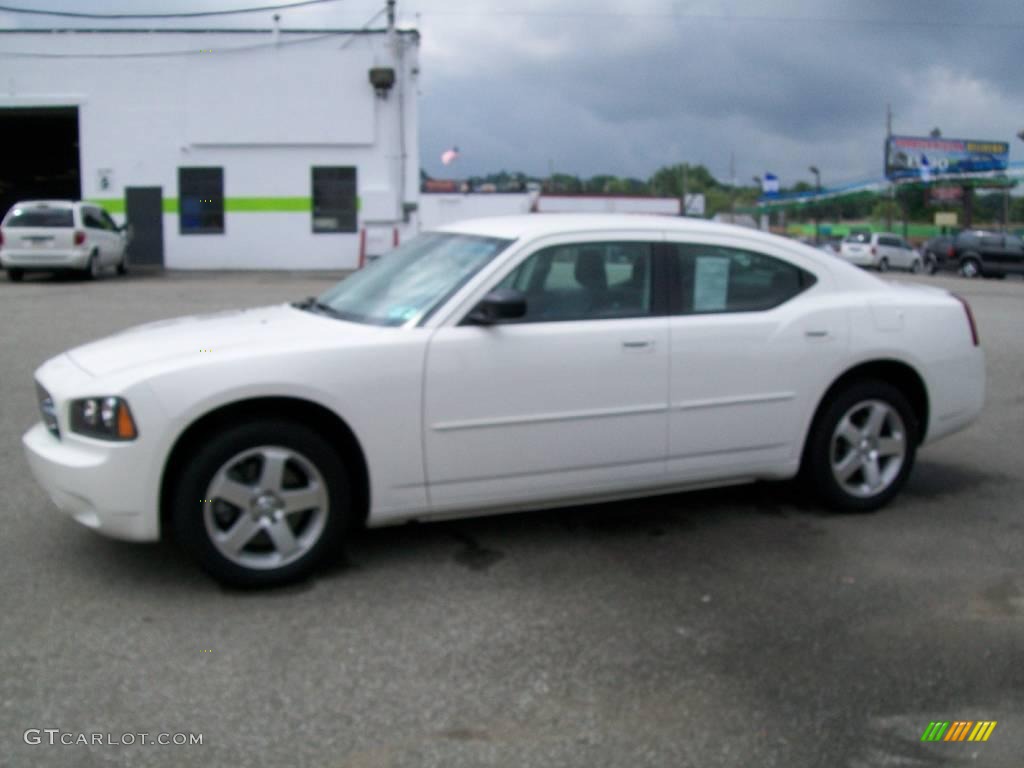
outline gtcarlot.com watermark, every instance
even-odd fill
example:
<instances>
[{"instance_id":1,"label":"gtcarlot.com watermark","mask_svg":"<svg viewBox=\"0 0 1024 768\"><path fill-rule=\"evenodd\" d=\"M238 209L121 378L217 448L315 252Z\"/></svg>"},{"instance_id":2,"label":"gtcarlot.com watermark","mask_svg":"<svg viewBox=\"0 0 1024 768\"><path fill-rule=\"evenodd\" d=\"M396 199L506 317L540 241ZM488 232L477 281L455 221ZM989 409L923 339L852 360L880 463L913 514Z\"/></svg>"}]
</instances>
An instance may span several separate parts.
<instances>
[{"instance_id":1,"label":"gtcarlot.com watermark","mask_svg":"<svg viewBox=\"0 0 1024 768\"><path fill-rule=\"evenodd\" d=\"M55 728L30 728L24 731L23 740L28 745L70 746L79 745L106 746L132 746L139 745L178 746L203 745L203 734L183 733L171 733L127 732L123 733L103 732L77 732L65 731Z\"/></svg>"}]
</instances>

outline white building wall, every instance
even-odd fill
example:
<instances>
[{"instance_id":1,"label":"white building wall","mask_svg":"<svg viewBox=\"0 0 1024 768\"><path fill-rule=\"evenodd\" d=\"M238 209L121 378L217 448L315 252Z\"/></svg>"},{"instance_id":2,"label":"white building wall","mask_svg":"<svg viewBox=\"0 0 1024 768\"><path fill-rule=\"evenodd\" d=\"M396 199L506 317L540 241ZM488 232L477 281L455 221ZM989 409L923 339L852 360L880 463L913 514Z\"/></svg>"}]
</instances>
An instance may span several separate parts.
<instances>
[{"instance_id":1,"label":"white building wall","mask_svg":"<svg viewBox=\"0 0 1024 768\"><path fill-rule=\"evenodd\" d=\"M463 220L497 216L523 214L530 212L537 193L456 194L438 193L425 193L420 196L420 221L422 229L426 230Z\"/></svg>"},{"instance_id":2,"label":"white building wall","mask_svg":"<svg viewBox=\"0 0 1024 768\"><path fill-rule=\"evenodd\" d=\"M171 268L352 268L358 264L359 233L312 233L311 166L356 166L360 224L412 231L416 222L404 222L402 203L417 203L419 171L415 74L418 70L418 37L410 33L390 35L250 32L182 33L164 31L27 33L0 35L0 53L49 53L62 58L5 57L0 107L78 106L82 197L101 200L117 216L122 216L125 186L161 186L164 198L165 265ZM224 168L225 234L180 235L177 212L179 166L216 166ZM376 97L367 77L371 66L395 66L398 82L386 99ZM101 170L111 183L107 190L100 187Z\"/></svg>"}]
</instances>

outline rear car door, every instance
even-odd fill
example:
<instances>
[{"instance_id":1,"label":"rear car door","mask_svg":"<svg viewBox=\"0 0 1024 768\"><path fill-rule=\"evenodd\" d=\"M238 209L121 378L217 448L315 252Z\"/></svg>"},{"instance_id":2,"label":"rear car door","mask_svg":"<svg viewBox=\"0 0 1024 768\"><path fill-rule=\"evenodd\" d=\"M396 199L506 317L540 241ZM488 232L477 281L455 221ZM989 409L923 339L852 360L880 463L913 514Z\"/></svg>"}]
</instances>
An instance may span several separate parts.
<instances>
[{"instance_id":1,"label":"rear car door","mask_svg":"<svg viewBox=\"0 0 1024 768\"><path fill-rule=\"evenodd\" d=\"M735 246L727 240L708 237L699 242L669 243L672 252L670 337L671 353L668 475L674 480L698 481L774 470L797 462L805 425L827 378L845 352L848 337L846 312L812 290L820 278L807 268L752 248Z\"/></svg>"},{"instance_id":2,"label":"rear car door","mask_svg":"<svg viewBox=\"0 0 1024 768\"><path fill-rule=\"evenodd\" d=\"M622 232L544 241L497 279L491 287L513 288L526 296L527 314L521 320L488 326L459 323L439 328L430 341L426 364L424 437L431 508L437 512L591 496L616 490L656 485L663 481L667 438L668 322L658 291L658 245L650 234Z\"/></svg>"}]
</instances>

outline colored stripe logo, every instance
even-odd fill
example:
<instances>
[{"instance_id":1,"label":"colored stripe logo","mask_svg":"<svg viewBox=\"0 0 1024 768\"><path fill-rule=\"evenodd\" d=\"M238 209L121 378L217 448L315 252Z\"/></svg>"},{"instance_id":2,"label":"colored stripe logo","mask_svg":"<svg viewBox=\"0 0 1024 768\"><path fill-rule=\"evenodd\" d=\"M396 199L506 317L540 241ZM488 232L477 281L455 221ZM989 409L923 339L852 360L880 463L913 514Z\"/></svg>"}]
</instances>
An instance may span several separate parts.
<instances>
[{"instance_id":1,"label":"colored stripe logo","mask_svg":"<svg viewBox=\"0 0 1024 768\"><path fill-rule=\"evenodd\" d=\"M979 742L988 741L998 721L931 721L921 737L921 741L935 742L940 741L950 741L961 742L966 741Z\"/></svg>"}]
</instances>

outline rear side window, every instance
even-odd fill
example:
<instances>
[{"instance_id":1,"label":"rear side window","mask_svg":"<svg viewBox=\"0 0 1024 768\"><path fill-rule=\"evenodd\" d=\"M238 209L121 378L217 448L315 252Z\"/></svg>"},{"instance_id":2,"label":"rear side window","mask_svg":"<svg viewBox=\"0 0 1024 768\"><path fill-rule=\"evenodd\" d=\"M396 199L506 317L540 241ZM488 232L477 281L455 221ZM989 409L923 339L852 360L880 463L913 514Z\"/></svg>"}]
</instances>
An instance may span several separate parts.
<instances>
[{"instance_id":1,"label":"rear side window","mask_svg":"<svg viewBox=\"0 0 1024 768\"><path fill-rule=\"evenodd\" d=\"M674 249L673 305L678 315L759 311L774 308L789 300L814 284L815 279L813 275L785 261L754 252L724 247L693 244L675 244Z\"/></svg>"},{"instance_id":2,"label":"rear side window","mask_svg":"<svg viewBox=\"0 0 1024 768\"><path fill-rule=\"evenodd\" d=\"M73 212L71 208L31 207L33 208L16 208L7 219L3 226L10 227L63 227L70 228L74 227Z\"/></svg>"},{"instance_id":3,"label":"rear side window","mask_svg":"<svg viewBox=\"0 0 1024 768\"><path fill-rule=\"evenodd\" d=\"M83 208L82 211L83 224L88 228L97 229L106 229L106 225L101 216L99 211L95 209Z\"/></svg>"}]
</instances>

